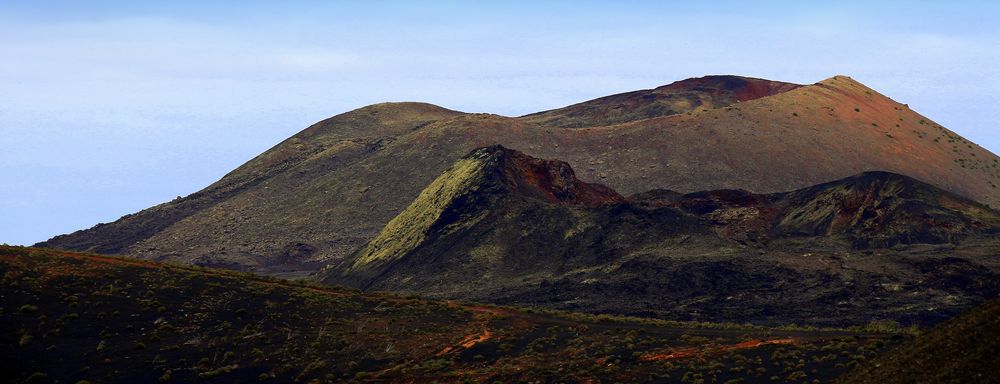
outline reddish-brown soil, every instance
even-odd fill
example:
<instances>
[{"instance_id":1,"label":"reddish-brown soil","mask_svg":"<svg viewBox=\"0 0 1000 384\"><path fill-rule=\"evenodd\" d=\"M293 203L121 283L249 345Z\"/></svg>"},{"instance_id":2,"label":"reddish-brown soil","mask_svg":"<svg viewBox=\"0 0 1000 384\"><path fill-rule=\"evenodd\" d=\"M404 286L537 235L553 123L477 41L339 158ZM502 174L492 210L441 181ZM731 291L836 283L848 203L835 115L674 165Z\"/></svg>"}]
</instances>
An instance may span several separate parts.
<instances>
[{"instance_id":1,"label":"reddish-brown soil","mask_svg":"<svg viewBox=\"0 0 1000 384\"><path fill-rule=\"evenodd\" d=\"M449 354L458 352L464 349L468 349L480 343L491 339L492 335L489 329L484 327L483 331L481 333L468 335L455 345L444 348L435 355L442 356Z\"/></svg>"},{"instance_id":2,"label":"reddish-brown soil","mask_svg":"<svg viewBox=\"0 0 1000 384\"><path fill-rule=\"evenodd\" d=\"M610 125L642 119L688 113L704 110L725 107L741 102L779 94L798 88L801 85L754 78L735 76L706 76L683 80L653 89L630 92L608 96L553 110L523 116L521 119L544 126L567 128L578 128Z\"/></svg>"},{"instance_id":3,"label":"reddish-brown soil","mask_svg":"<svg viewBox=\"0 0 1000 384\"><path fill-rule=\"evenodd\" d=\"M556 160L546 160L527 156L517 151L510 151L508 156L503 156L503 176L510 189L520 194L555 203L564 203L577 204L592 207L624 202L625 198L613 190L602 185L583 182L576 178L573 170L567 163ZM501 148L497 150L506 150Z\"/></svg>"},{"instance_id":4,"label":"reddish-brown soil","mask_svg":"<svg viewBox=\"0 0 1000 384\"><path fill-rule=\"evenodd\" d=\"M666 86L658 88L658 90L685 91L702 91L714 96L722 96L728 93L733 93L737 102L742 102L778 94L801 87L801 85L762 79L728 76L709 76L682 80ZM715 105L715 107L723 107L727 105Z\"/></svg>"}]
</instances>

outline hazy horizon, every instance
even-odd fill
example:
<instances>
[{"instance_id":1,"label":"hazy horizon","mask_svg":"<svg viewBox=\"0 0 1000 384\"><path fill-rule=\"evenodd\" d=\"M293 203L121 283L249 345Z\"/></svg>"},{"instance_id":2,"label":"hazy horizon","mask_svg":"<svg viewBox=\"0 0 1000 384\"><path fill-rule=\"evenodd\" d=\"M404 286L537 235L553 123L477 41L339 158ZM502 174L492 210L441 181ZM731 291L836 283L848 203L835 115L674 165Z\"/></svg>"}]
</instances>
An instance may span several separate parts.
<instances>
[{"instance_id":1,"label":"hazy horizon","mask_svg":"<svg viewBox=\"0 0 1000 384\"><path fill-rule=\"evenodd\" d=\"M686 78L715 74L730 74L809 84L840 74L851 76L990 150L1000 152L1000 132L992 127L1000 112L994 89L1000 88L1000 29L995 22L1000 6L987 2L942 3L912 2L801 4L795 2L690 4L573 2L488 4L453 2L426 4L401 3L245 2L240 3L179 1L156 5L116 1L86 2L13 2L0 3L0 135L4 149L0 154L0 172L6 184L0 195L0 243L30 244L119 217L197 191L253 157L316 121L369 104L390 101L423 101L458 110L518 116L622 92L656 87Z\"/></svg>"}]
</instances>

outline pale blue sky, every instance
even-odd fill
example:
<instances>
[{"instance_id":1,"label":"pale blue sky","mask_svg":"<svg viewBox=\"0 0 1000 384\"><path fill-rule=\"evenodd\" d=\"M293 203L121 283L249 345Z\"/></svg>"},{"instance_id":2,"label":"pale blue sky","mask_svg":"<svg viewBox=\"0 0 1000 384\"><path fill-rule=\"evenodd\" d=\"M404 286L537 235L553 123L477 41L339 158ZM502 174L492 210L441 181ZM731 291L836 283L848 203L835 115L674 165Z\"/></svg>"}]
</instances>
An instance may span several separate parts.
<instances>
[{"instance_id":1,"label":"pale blue sky","mask_svg":"<svg viewBox=\"0 0 1000 384\"><path fill-rule=\"evenodd\" d=\"M158 6L136 1L5 1L0 2L0 147L0 243L28 244L118 217L196 191L257 154L316 121L355 108L382 101L424 101L464 111L520 115L614 93L658 86L680 79L711 74L736 74L810 84L836 74L848 74L992 150L1000 150L1000 132L996 128L1000 82L1000 7L989 2L715 2L709 5L692 2L505 2L504 6L475 2L354 2L170 1Z\"/></svg>"}]
</instances>

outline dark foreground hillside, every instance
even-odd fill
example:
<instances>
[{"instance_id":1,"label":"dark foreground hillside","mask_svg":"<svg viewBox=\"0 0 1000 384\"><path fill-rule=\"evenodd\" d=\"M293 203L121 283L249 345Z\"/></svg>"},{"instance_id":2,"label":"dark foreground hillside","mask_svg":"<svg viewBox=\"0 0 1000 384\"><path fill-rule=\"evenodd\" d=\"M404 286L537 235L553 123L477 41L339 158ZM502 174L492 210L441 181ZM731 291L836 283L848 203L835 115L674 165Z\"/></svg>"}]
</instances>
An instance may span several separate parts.
<instances>
[{"instance_id":1,"label":"dark foreground hillside","mask_svg":"<svg viewBox=\"0 0 1000 384\"><path fill-rule=\"evenodd\" d=\"M5 382L61 383L302 382L638 382L826 382L908 337L843 331L773 330L732 325L688 324L554 313L541 314L504 308L361 293L344 289L315 287L255 276L83 254L0 246L0 370Z\"/></svg>"},{"instance_id":2,"label":"dark foreground hillside","mask_svg":"<svg viewBox=\"0 0 1000 384\"><path fill-rule=\"evenodd\" d=\"M872 383L884 384L905 383L1000 383L1000 330L1000 299L996 299L965 314L915 339L889 354L876 360L844 378L843 383L861 384Z\"/></svg>"}]
</instances>

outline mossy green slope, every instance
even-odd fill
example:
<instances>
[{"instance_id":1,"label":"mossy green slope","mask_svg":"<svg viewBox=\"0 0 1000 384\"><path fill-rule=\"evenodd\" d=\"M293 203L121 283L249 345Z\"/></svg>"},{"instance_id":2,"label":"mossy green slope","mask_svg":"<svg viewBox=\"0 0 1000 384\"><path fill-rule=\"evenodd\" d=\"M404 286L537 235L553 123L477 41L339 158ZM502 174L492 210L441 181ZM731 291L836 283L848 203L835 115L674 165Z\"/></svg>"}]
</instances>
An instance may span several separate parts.
<instances>
[{"instance_id":1,"label":"mossy green slope","mask_svg":"<svg viewBox=\"0 0 1000 384\"><path fill-rule=\"evenodd\" d=\"M404 211L390 221L375 238L365 245L359 252L348 271L357 271L374 265L389 263L401 257L427 239L428 232L446 209L463 195L475 192L479 188L484 177L483 171L489 162L489 156L495 155L487 150L480 150L458 161L430 184L420 194Z\"/></svg>"},{"instance_id":2,"label":"mossy green slope","mask_svg":"<svg viewBox=\"0 0 1000 384\"><path fill-rule=\"evenodd\" d=\"M393 268L404 257L413 258L409 262L426 262L438 258L430 254L426 260L416 254L417 250L440 239L455 239L495 211L505 215L510 213L498 207L507 207L507 199L516 198L554 202L562 210L575 211L572 206L594 207L623 199L620 195L603 186L581 182L574 177L572 169L562 162L536 159L498 145L476 149L455 163L427 186L403 212L388 223L375 238L363 247L345 264L328 267L319 273L324 281L367 287L369 282ZM488 249L503 248L504 244L491 244L487 242L473 250L471 254L484 255ZM562 221L540 231L562 231ZM543 204L538 206L540 212L552 209ZM567 214L562 212L554 215L557 219ZM498 251L492 261L500 260ZM571 233L572 227L562 232ZM593 224L577 224L593 227ZM442 240L447 243L455 240Z\"/></svg>"}]
</instances>

